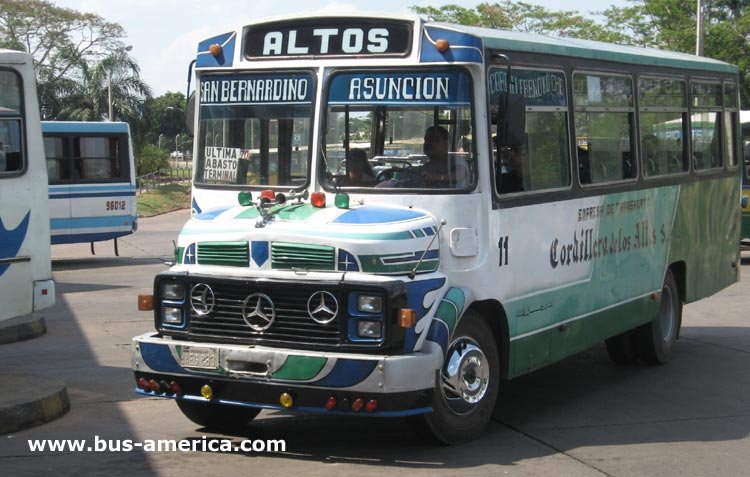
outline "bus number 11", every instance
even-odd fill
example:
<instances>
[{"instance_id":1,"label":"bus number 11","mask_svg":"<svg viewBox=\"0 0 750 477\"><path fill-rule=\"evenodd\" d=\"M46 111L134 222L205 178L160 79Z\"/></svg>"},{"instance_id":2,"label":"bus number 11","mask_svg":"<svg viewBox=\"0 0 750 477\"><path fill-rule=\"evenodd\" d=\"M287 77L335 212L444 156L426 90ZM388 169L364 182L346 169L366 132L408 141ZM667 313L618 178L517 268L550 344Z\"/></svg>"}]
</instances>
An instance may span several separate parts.
<instances>
[{"instance_id":1,"label":"bus number 11","mask_svg":"<svg viewBox=\"0 0 750 477\"><path fill-rule=\"evenodd\" d=\"M498 246L500 251L499 258L499 266L508 265L509 245L509 236L504 236L499 239Z\"/></svg>"}]
</instances>

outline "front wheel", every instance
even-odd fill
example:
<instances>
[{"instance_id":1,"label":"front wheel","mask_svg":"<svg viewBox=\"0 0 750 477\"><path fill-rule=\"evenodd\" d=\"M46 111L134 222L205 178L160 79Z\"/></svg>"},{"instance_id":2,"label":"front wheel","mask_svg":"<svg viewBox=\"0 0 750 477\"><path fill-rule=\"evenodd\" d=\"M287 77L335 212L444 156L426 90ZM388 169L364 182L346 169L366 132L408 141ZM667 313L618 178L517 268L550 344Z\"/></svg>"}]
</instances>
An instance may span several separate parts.
<instances>
[{"instance_id":1,"label":"front wheel","mask_svg":"<svg viewBox=\"0 0 750 477\"><path fill-rule=\"evenodd\" d=\"M470 441L477 438L488 424L497 399L499 379L499 355L492 331L486 322L477 314L469 310L460 322L448 347L444 363L440 372L432 403L433 412L422 416L423 425L435 439L444 444L457 444Z\"/></svg>"},{"instance_id":2,"label":"front wheel","mask_svg":"<svg viewBox=\"0 0 750 477\"><path fill-rule=\"evenodd\" d=\"M189 419L193 422L209 429L213 429L222 431L231 430L240 430L252 421L259 413L260 409L254 408L224 405L215 403L186 400L177 400L176 402L181 412Z\"/></svg>"}]
</instances>

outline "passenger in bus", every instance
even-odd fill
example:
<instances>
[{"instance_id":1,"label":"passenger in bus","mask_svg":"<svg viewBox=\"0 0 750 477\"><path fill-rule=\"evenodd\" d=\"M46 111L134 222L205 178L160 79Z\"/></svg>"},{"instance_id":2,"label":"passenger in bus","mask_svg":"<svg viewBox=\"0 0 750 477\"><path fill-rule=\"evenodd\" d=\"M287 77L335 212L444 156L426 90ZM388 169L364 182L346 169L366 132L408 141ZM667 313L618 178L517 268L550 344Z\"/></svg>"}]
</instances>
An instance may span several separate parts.
<instances>
[{"instance_id":1,"label":"passenger in bus","mask_svg":"<svg viewBox=\"0 0 750 477\"><path fill-rule=\"evenodd\" d=\"M466 183L468 176L468 170L465 164L461 164L451 160L449 153L450 139L449 133L445 128L438 126L431 126L425 131L423 150L428 159L427 163L421 168L421 175L424 180L426 187L445 188L452 188Z\"/></svg>"},{"instance_id":2,"label":"passenger in bus","mask_svg":"<svg viewBox=\"0 0 750 477\"><path fill-rule=\"evenodd\" d=\"M501 194L511 193L524 191L523 166L526 154L524 146L516 146L507 149L501 152L501 157L506 156L501 159L501 165L498 189Z\"/></svg>"},{"instance_id":3,"label":"passenger in bus","mask_svg":"<svg viewBox=\"0 0 750 477\"><path fill-rule=\"evenodd\" d=\"M375 185L376 181L375 175L368 161L367 154L364 150L356 148L350 150L347 160L347 175L342 182L344 186L371 186Z\"/></svg>"}]
</instances>

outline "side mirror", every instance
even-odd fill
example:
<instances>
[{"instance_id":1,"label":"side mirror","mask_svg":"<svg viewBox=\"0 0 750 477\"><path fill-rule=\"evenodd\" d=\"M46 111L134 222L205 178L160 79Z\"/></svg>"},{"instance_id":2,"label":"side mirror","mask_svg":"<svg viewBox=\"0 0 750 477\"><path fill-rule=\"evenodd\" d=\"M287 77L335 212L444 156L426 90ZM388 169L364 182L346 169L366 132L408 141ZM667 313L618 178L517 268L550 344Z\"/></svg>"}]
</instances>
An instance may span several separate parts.
<instances>
[{"instance_id":1,"label":"side mirror","mask_svg":"<svg viewBox=\"0 0 750 477\"><path fill-rule=\"evenodd\" d=\"M191 136L194 136L195 105L196 101L195 92L190 94L187 102L185 118L185 125L187 130Z\"/></svg>"},{"instance_id":2,"label":"side mirror","mask_svg":"<svg viewBox=\"0 0 750 477\"><path fill-rule=\"evenodd\" d=\"M526 111L525 98L518 94L508 93L499 96L498 107L499 114L498 119L496 144L498 148L505 147L515 147L525 145L525 123Z\"/></svg>"}]
</instances>

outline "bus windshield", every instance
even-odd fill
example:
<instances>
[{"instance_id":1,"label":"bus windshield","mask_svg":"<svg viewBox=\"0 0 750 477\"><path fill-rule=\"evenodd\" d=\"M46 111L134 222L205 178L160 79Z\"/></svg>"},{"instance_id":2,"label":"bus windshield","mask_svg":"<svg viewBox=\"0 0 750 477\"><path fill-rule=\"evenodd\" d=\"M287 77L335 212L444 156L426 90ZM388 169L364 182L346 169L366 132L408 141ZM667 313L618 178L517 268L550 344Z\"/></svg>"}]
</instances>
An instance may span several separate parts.
<instances>
[{"instance_id":1,"label":"bus windshield","mask_svg":"<svg viewBox=\"0 0 750 477\"><path fill-rule=\"evenodd\" d=\"M302 187L308 182L309 146L311 135L313 80L310 74L303 73L283 74L210 75L203 78L200 85L200 108L199 143L195 181L197 185Z\"/></svg>"},{"instance_id":2,"label":"bus windshield","mask_svg":"<svg viewBox=\"0 0 750 477\"><path fill-rule=\"evenodd\" d=\"M330 82L323 142L321 180L325 188L343 187L374 189L384 193L390 189L436 189L467 190L475 183L475 156L472 143L472 109L470 75L460 70L368 72L349 72L336 74Z\"/></svg>"}]
</instances>

